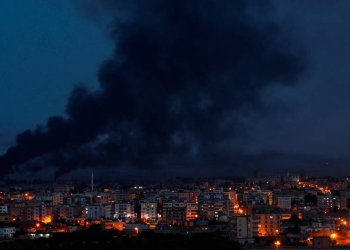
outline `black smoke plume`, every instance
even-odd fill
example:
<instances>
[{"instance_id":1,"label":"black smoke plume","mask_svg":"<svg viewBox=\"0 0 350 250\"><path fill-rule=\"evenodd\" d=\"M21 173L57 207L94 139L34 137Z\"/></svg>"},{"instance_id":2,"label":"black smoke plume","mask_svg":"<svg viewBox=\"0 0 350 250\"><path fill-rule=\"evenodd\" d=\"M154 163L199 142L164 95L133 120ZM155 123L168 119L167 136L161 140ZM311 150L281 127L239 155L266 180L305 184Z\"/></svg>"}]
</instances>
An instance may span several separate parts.
<instances>
[{"instance_id":1,"label":"black smoke plume","mask_svg":"<svg viewBox=\"0 0 350 250\"><path fill-rule=\"evenodd\" d=\"M214 0L139 1L88 1L116 17L110 26L110 36L115 44L115 50L111 58L103 62L98 73L100 88L96 90L91 90L82 84L77 85L70 95L66 108L66 116L50 117L45 125L39 126L33 130L27 130L17 135L16 144L0 157L1 175L11 174L17 166L24 166L23 171L34 171L33 162L42 162L36 166L50 166L57 167L56 177L75 169L97 166L118 166L122 164L144 168L161 167L169 161L193 161L198 164L223 160L231 161L229 149L222 150L223 143L234 140L242 119L256 112L264 112L264 105L261 99L262 92L270 85L294 85L304 68L304 60L291 52L291 45L281 34L279 26L267 17L272 7L267 1L225 0L218 1Z\"/></svg>"}]
</instances>

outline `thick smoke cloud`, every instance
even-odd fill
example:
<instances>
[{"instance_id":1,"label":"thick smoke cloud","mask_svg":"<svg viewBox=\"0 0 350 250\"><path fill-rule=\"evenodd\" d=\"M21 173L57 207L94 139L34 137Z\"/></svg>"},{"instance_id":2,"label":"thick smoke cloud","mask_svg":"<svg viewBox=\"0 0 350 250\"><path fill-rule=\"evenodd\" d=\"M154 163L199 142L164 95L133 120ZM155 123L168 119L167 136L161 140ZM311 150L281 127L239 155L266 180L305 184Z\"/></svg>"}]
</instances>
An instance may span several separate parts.
<instances>
[{"instance_id":1,"label":"thick smoke cloud","mask_svg":"<svg viewBox=\"0 0 350 250\"><path fill-rule=\"evenodd\" d=\"M98 75L100 90L90 90L82 84L76 86L69 97L65 117L50 117L45 125L39 126L34 130L27 130L17 136L16 145L12 147L0 158L1 176L11 173L14 166L22 165L27 166L25 170L35 169L33 162L38 161L58 168L56 177L75 169L96 166L118 166L122 164L144 168L161 167L168 161L184 162L190 160L197 163L231 161L229 148L223 149L223 143L234 139L243 119L256 112L264 112L262 93L268 87L274 85L294 86L305 65L303 59L292 53L291 46L283 37L277 24L260 14L269 12L271 7L267 1L203 1L199 0L189 1L143 1L90 1L88 3L108 9L108 13L113 15L114 20L110 25L110 36L116 45L113 55L101 65Z\"/></svg>"}]
</instances>

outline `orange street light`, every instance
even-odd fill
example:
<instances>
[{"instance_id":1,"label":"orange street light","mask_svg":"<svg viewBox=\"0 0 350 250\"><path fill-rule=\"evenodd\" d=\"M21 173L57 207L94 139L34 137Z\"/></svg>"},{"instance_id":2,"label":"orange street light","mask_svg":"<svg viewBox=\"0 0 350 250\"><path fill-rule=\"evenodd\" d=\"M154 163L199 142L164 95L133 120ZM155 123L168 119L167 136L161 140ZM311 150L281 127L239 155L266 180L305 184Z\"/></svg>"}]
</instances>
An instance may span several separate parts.
<instances>
[{"instance_id":1,"label":"orange street light","mask_svg":"<svg viewBox=\"0 0 350 250\"><path fill-rule=\"evenodd\" d=\"M334 233L333 234L332 232L331 237L333 240L336 238L336 234Z\"/></svg>"},{"instance_id":2,"label":"orange street light","mask_svg":"<svg viewBox=\"0 0 350 250\"><path fill-rule=\"evenodd\" d=\"M275 242L276 250L278 250L278 248L280 245L281 244L280 241L277 241Z\"/></svg>"}]
</instances>

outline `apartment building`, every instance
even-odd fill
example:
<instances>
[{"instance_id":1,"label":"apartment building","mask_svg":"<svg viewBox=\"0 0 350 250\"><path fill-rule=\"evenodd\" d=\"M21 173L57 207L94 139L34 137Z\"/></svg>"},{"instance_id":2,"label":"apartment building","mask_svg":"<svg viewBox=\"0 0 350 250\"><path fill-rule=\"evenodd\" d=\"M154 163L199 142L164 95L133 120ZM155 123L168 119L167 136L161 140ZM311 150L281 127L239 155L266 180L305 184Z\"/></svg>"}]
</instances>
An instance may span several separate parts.
<instances>
[{"instance_id":1,"label":"apartment building","mask_svg":"<svg viewBox=\"0 0 350 250\"><path fill-rule=\"evenodd\" d=\"M276 196L277 204L278 207L284 210L290 210L291 208L291 199L290 195L286 195L286 194L284 195L278 195Z\"/></svg>"},{"instance_id":2,"label":"apartment building","mask_svg":"<svg viewBox=\"0 0 350 250\"><path fill-rule=\"evenodd\" d=\"M8 206L6 205L0 205L0 213L8 213L9 211Z\"/></svg>"},{"instance_id":3,"label":"apartment building","mask_svg":"<svg viewBox=\"0 0 350 250\"><path fill-rule=\"evenodd\" d=\"M113 204L113 210L112 212L113 216L111 217L116 218L122 217L120 218L127 217L134 217L135 211L134 204L131 204L130 201L119 201Z\"/></svg>"},{"instance_id":4,"label":"apartment building","mask_svg":"<svg viewBox=\"0 0 350 250\"><path fill-rule=\"evenodd\" d=\"M197 215L198 208L198 204L196 202L192 201L191 202L187 202L186 205L186 220L193 220L198 218L198 213Z\"/></svg>"},{"instance_id":5,"label":"apartment building","mask_svg":"<svg viewBox=\"0 0 350 250\"><path fill-rule=\"evenodd\" d=\"M265 204L272 205L273 203L273 191L271 190L258 190L258 193L262 195L261 197L264 199L265 203Z\"/></svg>"},{"instance_id":6,"label":"apartment building","mask_svg":"<svg viewBox=\"0 0 350 250\"><path fill-rule=\"evenodd\" d=\"M253 236L277 236L281 231L282 222L282 218L283 214L281 209L276 206L247 206L247 215L252 217L253 231Z\"/></svg>"},{"instance_id":7,"label":"apartment building","mask_svg":"<svg viewBox=\"0 0 350 250\"><path fill-rule=\"evenodd\" d=\"M233 240L237 241L242 244L247 243L254 243L253 232L253 223L252 216L236 215L234 215L230 217L230 224L229 228L230 228L229 237L232 241Z\"/></svg>"},{"instance_id":8,"label":"apartment building","mask_svg":"<svg viewBox=\"0 0 350 250\"><path fill-rule=\"evenodd\" d=\"M12 238L13 236L16 232L16 228L14 227L1 227L0 230L0 238Z\"/></svg>"},{"instance_id":9,"label":"apartment building","mask_svg":"<svg viewBox=\"0 0 350 250\"><path fill-rule=\"evenodd\" d=\"M152 202L147 200L142 200L141 202L140 200L141 212L141 218L152 219L152 220L157 219L157 204L156 202Z\"/></svg>"},{"instance_id":10,"label":"apartment building","mask_svg":"<svg viewBox=\"0 0 350 250\"><path fill-rule=\"evenodd\" d=\"M97 219L104 218L108 219L112 218L111 209L111 204L89 204L84 206L83 205L82 215L84 218L93 219Z\"/></svg>"},{"instance_id":11,"label":"apartment building","mask_svg":"<svg viewBox=\"0 0 350 250\"><path fill-rule=\"evenodd\" d=\"M258 221L258 236L276 236L280 233L282 224L282 217L281 213L276 213L272 212L268 213L269 212L264 212L262 213L256 213L254 218L254 222Z\"/></svg>"},{"instance_id":12,"label":"apartment building","mask_svg":"<svg viewBox=\"0 0 350 250\"><path fill-rule=\"evenodd\" d=\"M350 196L350 190L341 190L340 193L340 207L341 211L343 209L349 209L350 207L349 205L348 207L348 203L347 201L349 200Z\"/></svg>"},{"instance_id":13,"label":"apartment building","mask_svg":"<svg viewBox=\"0 0 350 250\"><path fill-rule=\"evenodd\" d=\"M64 198L64 204L71 205L84 205L88 203L91 203L91 197L87 196L79 195L71 195Z\"/></svg>"},{"instance_id":14,"label":"apartment building","mask_svg":"<svg viewBox=\"0 0 350 250\"><path fill-rule=\"evenodd\" d=\"M27 204L21 203L23 204L15 204L11 206L10 213L14 218L19 219L22 221L30 221L32 220L45 222L49 222L53 219L54 213L53 208L52 206L48 206L35 204Z\"/></svg>"},{"instance_id":15,"label":"apartment building","mask_svg":"<svg viewBox=\"0 0 350 250\"><path fill-rule=\"evenodd\" d=\"M52 205L54 206L58 205L63 204L63 200L65 195L63 193L59 192L56 192L52 194Z\"/></svg>"},{"instance_id":16,"label":"apartment building","mask_svg":"<svg viewBox=\"0 0 350 250\"><path fill-rule=\"evenodd\" d=\"M227 199L228 200L203 200L199 201L199 206L198 204L199 210L199 215L198 213L199 218L209 220L218 220L218 218L222 215L229 215L233 213L234 206L232 202L231 201Z\"/></svg>"},{"instance_id":17,"label":"apartment building","mask_svg":"<svg viewBox=\"0 0 350 250\"><path fill-rule=\"evenodd\" d=\"M109 204L113 202L115 198L115 195L113 193L109 192L102 192L104 193L99 193L93 198L95 198L95 202L98 203L105 204Z\"/></svg>"},{"instance_id":18,"label":"apartment building","mask_svg":"<svg viewBox=\"0 0 350 250\"><path fill-rule=\"evenodd\" d=\"M186 199L163 199L162 202L163 207L162 214L162 218L163 220L174 221L185 221L187 216L187 206Z\"/></svg>"},{"instance_id":19,"label":"apartment building","mask_svg":"<svg viewBox=\"0 0 350 250\"><path fill-rule=\"evenodd\" d=\"M327 195L318 195L317 198L317 207L320 208L329 208L331 209L335 207L336 205L339 209L340 205L340 200L339 196L334 195L330 194L325 194Z\"/></svg>"}]
</instances>

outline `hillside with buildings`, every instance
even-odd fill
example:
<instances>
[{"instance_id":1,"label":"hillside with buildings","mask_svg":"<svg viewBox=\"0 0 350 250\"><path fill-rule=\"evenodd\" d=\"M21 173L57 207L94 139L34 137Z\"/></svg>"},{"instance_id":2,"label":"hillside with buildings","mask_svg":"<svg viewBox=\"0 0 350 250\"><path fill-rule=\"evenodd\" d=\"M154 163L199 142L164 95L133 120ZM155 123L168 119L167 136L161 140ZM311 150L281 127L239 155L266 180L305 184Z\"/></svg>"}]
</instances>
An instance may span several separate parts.
<instances>
[{"instance_id":1,"label":"hillside with buildings","mask_svg":"<svg viewBox=\"0 0 350 250\"><path fill-rule=\"evenodd\" d=\"M0 188L0 236L3 240L14 239L24 239L55 238L59 234L69 234L78 235L77 232L85 232L97 227L103 232L118 232L117 237L135 238L145 233L160 235L182 235L188 237L213 233L221 238L244 245L269 245L277 242L285 246L312 246L324 238L328 239L326 245L344 245L349 243L350 199L349 178L315 177L308 177L304 175L280 175L260 176L259 172L251 179L233 178L217 179L180 179L158 182L98 183L87 184L79 183L29 183L3 184Z\"/></svg>"}]
</instances>

